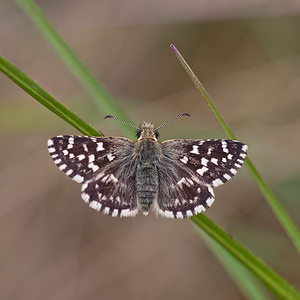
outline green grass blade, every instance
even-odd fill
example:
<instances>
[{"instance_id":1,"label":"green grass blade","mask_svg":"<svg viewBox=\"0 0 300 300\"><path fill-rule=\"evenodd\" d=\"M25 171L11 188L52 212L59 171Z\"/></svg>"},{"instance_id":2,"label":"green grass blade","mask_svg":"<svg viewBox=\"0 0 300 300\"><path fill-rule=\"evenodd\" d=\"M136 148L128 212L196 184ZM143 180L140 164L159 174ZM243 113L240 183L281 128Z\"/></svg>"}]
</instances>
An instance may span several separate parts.
<instances>
[{"instance_id":1,"label":"green grass blade","mask_svg":"<svg viewBox=\"0 0 300 300\"><path fill-rule=\"evenodd\" d=\"M92 135L97 136L101 135L100 133L86 123L76 115L69 110L63 105L57 101L49 94L37 84L27 76L9 62L0 56L0 71L2 72L13 81L20 87L47 108L81 132L82 134L87 135Z\"/></svg>"},{"instance_id":2,"label":"green grass blade","mask_svg":"<svg viewBox=\"0 0 300 300\"><path fill-rule=\"evenodd\" d=\"M300 233L297 227L281 205L279 201L272 192L266 183L262 178L254 166L250 159L246 158L245 163L249 170L259 187L268 203L284 229L292 241L294 245L300 254ZM186 71L207 102L209 106L212 110L217 119L226 133L230 139L236 139L221 115L216 108L211 99L209 95L204 88L199 80L174 45L170 46L174 50L175 54Z\"/></svg>"},{"instance_id":3,"label":"green grass blade","mask_svg":"<svg viewBox=\"0 0 300 300\"><path fill-rule=\"evenodd\" d=\"M274 292L280 299L300 299L300 294L291 286L256 257L206 217L203 215L199 215L191 218L194 222L230 253L248 269L252 272L268 286L270 290ZM0 57L0 70L8 77L47 108L65 120L84 134L89 135L101 135L95 130L57 101L44 90L23 73L3 58Z\"/></svg>"},{"instance_id":4,"label":"green grass blade","mask_svg":"<svg viewBox=\"0 0 300 300\"><path fill-rule=\"evenodd\" d=\"M195 226L200 235L203 237L206 243L232 278L233 280L240 289L247 299L254 300L269 300L270 298L265 291L262 286L252 274L238 261L232 256L218 243L208 235L204 233L200 228Z\"/></svg>"},{"instance_id":5,"label":"green grass blade","mask_svg":"<svg viewBox=\"0 0 300 300\"><path fill-rule=\"evenodd\" d=\"M18 0L18 2L23 9L41 32L43 36L55 50L63 62L69 67L72 72L91 95L96 105L103 114L103 115L112 114L125 121L130 123L128 116L122 111L103 86L99 82L97 79L82 62L54 29L33 0ZM132 136L132 130L128 127L124 126L120 126L121 129L126 136Z\"/></svg>"},{"instance_id":6,"label":"green grass blade","mask_svg":"<svg viewBox=\"0 0 300 300\"><path fill-rule=\"evenodd\" d=\"M220 245L228 251L229 253L258 278L280 299L300 299L300 293L296 290L277 274L263 263L262 261L245 248L234 239L215 224L204 215L191 216L191 220L197 225Z\"/></svg>"}]
</instances>

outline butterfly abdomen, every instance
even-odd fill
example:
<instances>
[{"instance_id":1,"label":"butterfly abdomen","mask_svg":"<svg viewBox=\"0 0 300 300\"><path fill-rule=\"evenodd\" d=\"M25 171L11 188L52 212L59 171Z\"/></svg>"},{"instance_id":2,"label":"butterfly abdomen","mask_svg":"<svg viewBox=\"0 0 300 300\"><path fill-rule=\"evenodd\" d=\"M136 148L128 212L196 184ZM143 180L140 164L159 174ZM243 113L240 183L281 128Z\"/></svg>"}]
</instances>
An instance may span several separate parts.
<instances>
[{"instance_id":1,"label":"butterfly abdomen","mask_svg":"<svg viewBox=\"0 0 300 300\"><path fill-rule=\"evenodd\" d=\"M137 159L136 185L136 194L141 208L144 214L147 214L149 211L151 206L156 199L158 194L158 187L159 183L158 178L158 172L157 167L158 157L160 153L160 148L159 144L155 141L150 139L144 139L136 143L136 150L138 154Z\"/></svg>"}]
</instances>

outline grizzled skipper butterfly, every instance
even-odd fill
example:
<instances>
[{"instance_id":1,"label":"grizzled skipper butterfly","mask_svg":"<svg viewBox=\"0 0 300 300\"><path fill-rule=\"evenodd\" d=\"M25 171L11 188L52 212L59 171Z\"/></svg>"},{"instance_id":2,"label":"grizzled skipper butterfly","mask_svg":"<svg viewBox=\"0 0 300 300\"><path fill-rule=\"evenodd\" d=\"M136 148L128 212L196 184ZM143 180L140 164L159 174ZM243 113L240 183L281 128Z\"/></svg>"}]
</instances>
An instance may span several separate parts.
<instances>
[{"instance_id":1,"label":"grizzled skipper butterfly","mask_svg":"<svg viewBox=\"0 0 300 300\"><path fill-rule=\"evenodd\" d=\"M157 213L168 218L186 218L203 212L214 203L214 193L213 188L223 184L236 174L238 169L243 165L246 156L247 146L240 142L231 140L211 139L198 139L194 140L184 139L174 139L158 143L158 129L182 116L189 116L189 114L183 113L174 118L155 129L152 122L143 122L139 128L126 123L138 130L136 143L127 138L119 137L58 136L48 140L48 150L57 167L75 181L82 184L81 197L91 207L106 214L116 217L134 217L140 209L146 216L152 205ZM113 116L106 116L124 122Z\"/></svg>"}]
</instances>

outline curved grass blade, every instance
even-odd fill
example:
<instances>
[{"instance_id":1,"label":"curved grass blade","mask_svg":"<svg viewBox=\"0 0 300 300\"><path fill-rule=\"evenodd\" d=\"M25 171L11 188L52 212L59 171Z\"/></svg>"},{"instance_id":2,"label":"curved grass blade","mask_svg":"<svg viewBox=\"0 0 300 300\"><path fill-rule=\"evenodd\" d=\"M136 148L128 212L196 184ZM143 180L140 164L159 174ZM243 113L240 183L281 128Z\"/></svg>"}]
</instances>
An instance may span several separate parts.
<instances>
[{"instance_id":1,"label":"curved grass blade","mask_svg":"<svg viewBox=\"0 0 300 300\"><path fill-rule=\"evenodd\" d=\"M17 2L19 3L28 16L41 32L43 36L55 50L60 58L70 69L72 73L76 76L79 81L86 89L90 93L95 104L103 114L103 115L112 114L117 116L128 123L131 123L128 117L118 105L106 90L99 82L98 80L84 64L79 59L76 55L55 30L36 4L33 0L18 0ZM132 130L125 126L120 126L123 133L127 136L134 137Z\"/></svg>"},{"instance_id":2,"label":"curved grass blade","mask_svg":"<svg viewBox=\"0 0 300 300\"><path fill-rule=\"evenodd\" d=\"M259 187L278 220L279 220L282 226L300 254L300 233L297 227L290 217L281 205L279 201L268 186L254 166L250 159L246 157L245 164L249 170ZM201 83L175 46L171 44L171 47L174 51L178 59L188 74L207 102L209 106L224 130L230 139L236 139L234 135L231 131L221 115L216 108L209 95Z\"/></svg>"},{"instance_id":3,"label":"curved grass blade","mask_svg":"<svg viewBox=\"0 0 300 300\"><path fill-rule=\"evenodd\" d=\"M20 87L30 95L55 114L67 122L81 132L82 134L87 135L99 136L103 135L93 128L86 123L76 115L69 110L63 105L57 101L49 94L37 84L22 72L9 62L0 56L0 71L2 72L13 81Z\"/></svg>"},{"instance_id":4,"label":"curved grass blade","mask_svg":"<svg viewBox=\"0 0 300 300\"><path fill-rule=\"evenodd\" d=\"M204 233L200 228L195 225L196 229L203 238L219 261L230 275L235 283L240 289L247 299L254 300L270 300L270 298L267 294L266 291L257 279L253 274L251 274L247 268L246 268L229 253L218 243L207 234Z\"/></svg>"},{"instance_id":5,"label":"curved grass blade","mask_svg":"<svg viewBox=\"0 0 300 300\"><path fill-rule=\"evenodd\" d=\"M191 220L197 225L220 245L224 248L236 259L250 271L258 278L280 299L300 299L300 293L296 290L277 274L263 263L263 262L240 244L228 234L225 232L205 216L200 214L196 216L191 217Z\"/></svg>"}]
</instances>

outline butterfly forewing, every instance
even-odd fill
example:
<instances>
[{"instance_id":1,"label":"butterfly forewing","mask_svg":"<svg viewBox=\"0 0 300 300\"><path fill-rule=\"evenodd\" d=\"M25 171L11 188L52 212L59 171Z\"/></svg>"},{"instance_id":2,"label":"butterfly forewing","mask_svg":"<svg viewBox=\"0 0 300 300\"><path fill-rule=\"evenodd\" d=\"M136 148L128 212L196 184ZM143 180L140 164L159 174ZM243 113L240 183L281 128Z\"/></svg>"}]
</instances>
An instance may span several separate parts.
<instances>
[{"instance_id":1,"label":"butterfly forewing","mask_svg":"<svg viewBox=\"0 0 300 300\"><path fill-rule=\"evenodd\" d=\"M162 144L162 151L167 156L171 156L175 159L180 161L181 165L195 173L202 181L215 187L224 183L236 174L238 169L243 165L246 156L247 146L241 142L230 140L212 139L210 140L174 140L164 141Z\"/></svg>"},{"instance_id":2,"label":"butterfly forewing","mask_svg":"<svg viewBox=\"0 0 300 300\"><path fill-rule=\"evenodd\" d=\"M86 202L93 208L113 216L134 216L138 211L138 207L135 195L134 177L135 161L134 157L131 157L134 144L131 140L125 138L109 137L62 136L58 136L48 140L48 150L51 156L58 168L75 181L82 184L82 198Z\"/></svg>"}]
</instances>

